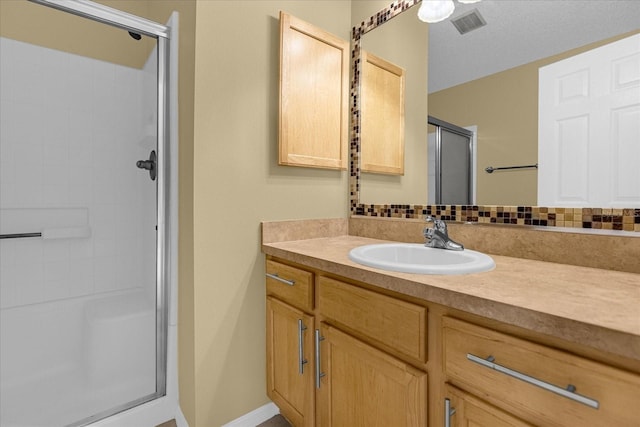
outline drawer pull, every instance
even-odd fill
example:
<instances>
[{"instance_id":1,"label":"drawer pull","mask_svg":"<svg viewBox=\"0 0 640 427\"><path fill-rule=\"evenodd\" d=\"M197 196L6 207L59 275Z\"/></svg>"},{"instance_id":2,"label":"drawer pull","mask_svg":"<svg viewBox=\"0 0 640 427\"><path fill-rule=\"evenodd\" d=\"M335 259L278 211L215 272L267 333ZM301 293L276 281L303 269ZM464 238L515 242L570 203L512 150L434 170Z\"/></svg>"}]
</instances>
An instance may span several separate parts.
<instances>
[{"instance_id":1,"label":"drawer pull","mask_svg":"<svg viewBox=\"0 0 640 427\"><path fill-rule=\"evenodd\" d=\"M327 375L321 371L321 355L320 342L326 339L320 335L320 330L316 328L315 333L315 357L316 379L315 377L316 383L316 388L320 390L321 382L321 378Z\"/></svg>"},{"instance_id":2,"label":"drawer pull","mask_svg":"<svg viewBox=\"0 0 640 427\"><path fill-rule=\"evenodd\" d=\"M455 408L451 408L451 403L450 399L446 398L445 399L445 424L444 422L445 427L451 427L451 417L456 413L456 409Z\"/></svg>"},{"instance_id":3,"label":"drawer pull","mask_svg":"<svg viewBox=\"0 0 640 427\"><path fill-rule=\"evenodd\" d=\"M289 280L279 277L277 273L272 274L270 273L266 273L266 276L270 278L285 284L289 286L293 286L295 285L295 281L293 280Z\"/></svg>"},{"instance_id":4,"label":"drawer pull","mask_svg":"<svg viewBox=\"0 0 640 427\"><path fill-rule=\"evenodd\" d=\"M467 359L478 364L505 374L525 382L539 387L570 399L595 409L599 409L599 401L575 393L576 387L572 385L568 385L568 387L564 388L554 385L503 366L493 362L496 359L490 355L487 360L469 353L467 355Z\"/></svg>"},{"instance_id":5,"label":"drawer pull","mask_svg":"<svg viewBox=\"0 0 640 427\"><path fill-rule=\"evenodd\" d=\"M304 365L309 362L304 358L303 336L303 332L308 328L303 325L302 319L298 319L298 345L299 373L300 375L304 374Z\"/></svg>"}]
</instances>

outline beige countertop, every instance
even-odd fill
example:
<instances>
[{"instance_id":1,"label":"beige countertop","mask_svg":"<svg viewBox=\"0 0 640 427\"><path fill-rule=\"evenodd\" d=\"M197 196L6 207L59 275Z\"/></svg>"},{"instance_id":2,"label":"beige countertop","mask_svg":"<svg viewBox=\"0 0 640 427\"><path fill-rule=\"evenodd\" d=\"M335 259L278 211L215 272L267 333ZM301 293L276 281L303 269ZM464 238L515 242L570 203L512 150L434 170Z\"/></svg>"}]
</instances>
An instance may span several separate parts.
<instances>
[{"instance_id":1,"label":"beige countertop","mask_svg":"<svg viewBox=\"0 0 640 427\"><path fill-rule=\"evenodd\" d=\"M489 272L460 275L425 275L391 272L363 266L348 259L348 252L355 247L385 241L347 235L338 236L263 243L262 250L266 254L410 296L415 297L559 338L625 357L640 360L640 274L611 271L600 269L492 255L497 267Z\"/></svg>"}]
</instances>

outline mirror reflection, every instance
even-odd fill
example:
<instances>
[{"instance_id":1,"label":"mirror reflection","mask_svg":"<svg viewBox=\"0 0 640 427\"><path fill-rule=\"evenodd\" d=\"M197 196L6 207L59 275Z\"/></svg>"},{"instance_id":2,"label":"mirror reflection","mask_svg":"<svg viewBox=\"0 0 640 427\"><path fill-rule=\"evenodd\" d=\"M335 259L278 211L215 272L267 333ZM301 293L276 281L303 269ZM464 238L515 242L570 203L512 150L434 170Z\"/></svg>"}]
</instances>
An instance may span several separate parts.
<instances>
[{"instance_id":1,"label":"mirror reflection","mask_svg":"<svg viewBox=\"0 0 640 427\"><path fill-rule=\"evenodd\" d=\"M427 138L427 68L428 26L416 18L412 8L363 36L362 43L363 52L370 53L391 63L404 70L405 89L404 94L404 170L402 174L385 174L361 172L361 199L376 203L426 203L427 187L426 172L427 146L425 142ZM363 12L362 16L368 16L388 5L388 2L354 2L354 6L369 6L369 10ZM367 144L372 144L367 128L367 110L363 109L362 126L362 152L368 151ZM381 118L374 120L385 125L387 121ZM363 108L367 105L367 98L362 99ZM367 85L364 80L367 76L363 74L363 86Z\"/></svg>"},{"instance_id":2,"label":"mirror reflection","mask_svg":"<svg viewBox=\"0 0 640 427\"><path fill-rule=\"evenodd\" d=\"M406 74L405 137L405 175L386 175L362 172L360 179L360 202L368 204L423 204L434 200L426 142L428 138L427 116L431 116L463 128L475 128L477 132L476 169L473 173L476 183L476 205L538 205L538 172L535 168L503 170L488 174L484 168L537 164L538 160L538 72L539 68L615 40L640 32L640 2L632 1L484 1L467 5L456 2L456 10L450 18L437 24L425 24L417 19L415 6L362 36L362 49L388 60L403 68ZM466 16L475 9L488 24L465 34L460 34L451 21ZM359 15L364 20L386 6L388 2L358 2L375 4L376 10L362 10ZM363 136L362 145L367 143Z\"/></svg>"}]
</instances>

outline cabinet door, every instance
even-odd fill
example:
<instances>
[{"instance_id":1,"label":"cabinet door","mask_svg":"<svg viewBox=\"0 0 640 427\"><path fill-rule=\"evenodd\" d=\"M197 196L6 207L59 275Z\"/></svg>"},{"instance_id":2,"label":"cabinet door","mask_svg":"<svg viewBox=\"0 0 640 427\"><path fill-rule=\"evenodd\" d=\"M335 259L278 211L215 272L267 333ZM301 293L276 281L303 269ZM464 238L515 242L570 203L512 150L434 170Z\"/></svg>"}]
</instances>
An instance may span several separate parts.
<instances>
[{"instance_id":1,"label":"cabinet door","mask_svg":"<svg viewBox=\"0 0 640 427\"><path fill-rule=\"evenodd\" d=\"M480 400L469 394L447 384L445 390L445 402L448 401L449 405L445 404L445 412L444 410L445 421L443 425L454 427L528 427L532 426ZM447 410L449 411L449 423L446 422Z\"/></svg>"},{"instance_id":2,"label":"cabinet door","mask_svg":"<svg viewBox=\"0 0 640 427\"><path fill-rule=\"evenodd\" d=\"M333 327L323 324L320 331L322 338L319 344L320 366L321 370L320 387L317 391L318 401L318 425L325 427L333 426L366 427L379 427L426 426L426 408L427 374L348 335Z\"/></svg>"},{"instance_id":3,"label":"cabinet door","mask_svg":"<svg viewBox=\"0 0 640 427\"><path fill-rule=\"evenodd\" d=\"M281 45L280 67L279 165L287 165L346 170L347 158L349 77L349 62L350 58L349 43L323 30L286 13L281 12L280 17Z\"/></svg>"},{"instance_id":4,"label":"cabinet door","mask_svg":"<svg viewBox=\"0 0 640 427\"><path fill-rule=\"evenodd\" d=\"M281 413L296 427L308 427L314 425L313 352L312 348L313 342L314 318L276 299L267 297L267 381L268 395L280 409Z\"/></svg>"},{"instance_id":5,"label":"cabinet door","mask_svg":"<svg viewBox=\"0 0 640 427\"><path fill-rule=\"evenodd\" d=\"M361 110L361 171L366 172L400 175L404 175L404 110L405 70L394 64L365 51L361 51L361 58L362 65Z\"/></svg>"}]
</instances>

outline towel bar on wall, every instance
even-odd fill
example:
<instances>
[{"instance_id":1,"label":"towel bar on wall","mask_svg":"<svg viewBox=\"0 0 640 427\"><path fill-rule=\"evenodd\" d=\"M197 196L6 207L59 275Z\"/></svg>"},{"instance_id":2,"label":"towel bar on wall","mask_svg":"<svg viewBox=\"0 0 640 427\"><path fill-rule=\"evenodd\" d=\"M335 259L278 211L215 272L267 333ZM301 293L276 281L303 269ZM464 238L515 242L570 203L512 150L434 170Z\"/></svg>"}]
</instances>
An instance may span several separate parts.
<instances>
[{"instance_id":1,"label":"towel bar on wall","mask_svg":"<svg viewBox=\"0 0 640 427\"><path fill-rule=\"evenodd\" d=\"M538 168L538 164L537 163L533 165L509 166L505 167L497 167L495 168L491 166L490 166L484 169L488 173L493 173L494 171L501 170L521 169L530 168Z\"/></svg>"}]
</instances>

